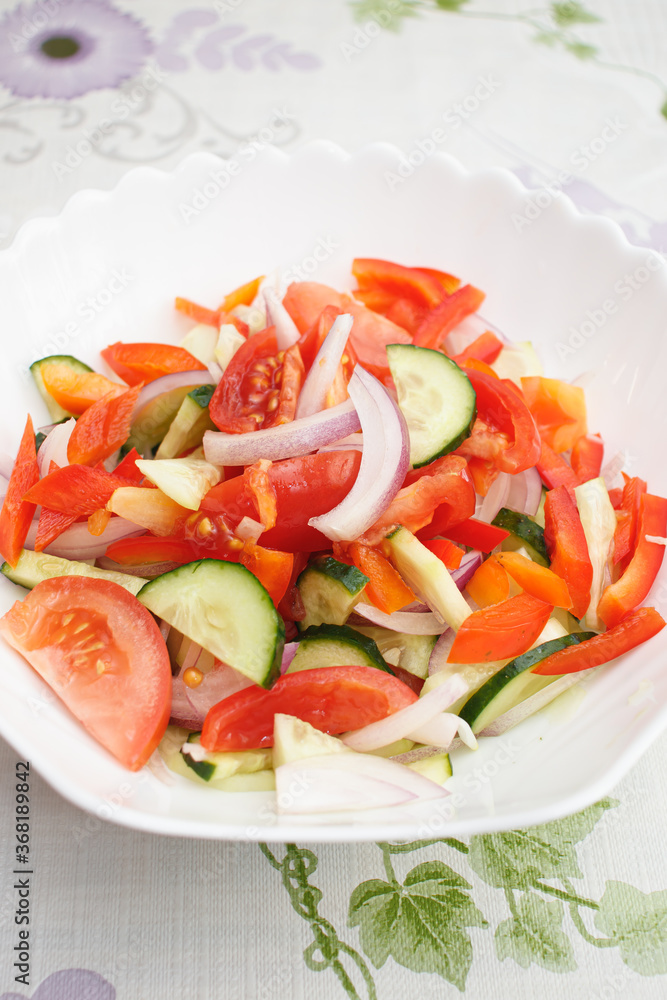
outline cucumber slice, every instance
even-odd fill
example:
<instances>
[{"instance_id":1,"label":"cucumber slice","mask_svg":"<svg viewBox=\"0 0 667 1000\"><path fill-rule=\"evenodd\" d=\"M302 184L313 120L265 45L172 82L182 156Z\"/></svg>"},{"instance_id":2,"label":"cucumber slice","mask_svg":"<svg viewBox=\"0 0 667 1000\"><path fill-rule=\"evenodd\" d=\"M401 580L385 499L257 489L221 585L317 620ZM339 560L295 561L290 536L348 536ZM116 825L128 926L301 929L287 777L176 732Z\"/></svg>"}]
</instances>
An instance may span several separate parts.
<instances>
[{"instance_id":1,"label":"cucumber slice","mask_svg":"<svg viewBox=\"0 0 667 1000\"><path fill-rule=\"evenodd\" d=\"M188 745L200 744L200 733L189 735L186 742L179 752L186 766L204 782L208 784L239 774L247 774L270 769L273 765L273 755L271 749L258 749L246 751L228 752L208 752L204 755L199 753L195 756L188 752Z\"/></svg>"},{"instance_id":2,"label":"cucumber slice","mask_svg":"<svg viewBox=\"0 0 667 1000\"><path fill-rule=\"evenodd\" d=\"M403 765L440 785L444 785L447 780L451 777L453 772L449 754L442 753Z\"/></svg>"},{"instance_id":3,"label":"cucumber slice","mask_svg":"<svg viewBox=\"0 0 667 1000\"><path fill-rule=\"evenodd\" d=\"M311 626L324 624L343 625L360 597L368 578L355 567L338 561L330 557L322 557L309 566L300 574L297 583L305 609L305 618L297 624L301 632Z\"/></svg>"},{"instance_id":4,"label":"cucumber slice","mask_svg":"<svg viewBox=\"0 0 667 1000\"><path fill-rule=\"evenodd\" d=\"M79 373L92 372L92 368L72 356L66 355L54 355L37 360L29 367L39 392L47 407L52 422L59 422L74 415L58 404L45 387L41 370L45 364L57 364L66 365L75 372Z\"/></svg>"},{"instance_id":5,"label":"cucumber slice","mask_svg":"<svg viewBox=\"0 0 667 1000\"><path fill-rule=\"evenodd\" d=\"M338 739L316 729L308 723L298 718L277 712L274 718L274 733L273 764L276 768L286 763L311 757L335 753L352 753L353 751Z\"/></svg>"},{"instance_id":6,"label":"cucumber slice","mask_svg":"<svg viewBox=\"0 0 667 1000\"><path fill-rule=\"evenodd\" d=\"M542 676L533 673L531 668L548 656L566 647L577 644L593 637L597 633L591 632L578 632L545 642L510 661L505 667L487 681L465 704L458 713L463 720L469 723L476 735L497 718L556 680L559 676Z\"/></svg>"},{"instance_id":7,"label":"cucumber slice","mask_svg":"<svg viewBox=\"0 0 667 1000\"><path fill-rule=\"evenodd\" d=\"M530 340L529 341L515 342L510 346L503 347L498 356L491 366L500 379L510 379L521 389L521 377L538 376L543 375L543 368Z\"/></svg>"},{"instance_id":8,"label":"cucumber slice","mask_svg":"<svg viewBox=\"0 0 667 1000\"><path fill-rule=\"evenodd\" d=\"M175 458L187 450L198 447L201 443L206 430L213 430L217 429L210 417L208 406L213 393L215 389L215 385L203 385L187 394L160 445L156 454L158 460Z\"/></svg>"},{"instance_id":9,"label":"cucumber slice","mask_svg":"<svg viewBox=\"0 0 667 1000\"><path fill-rule=\"evenodd\" d=\"M81 576L109 580L118 584L135 596L148 581L144 578L110 570L104 570L81 562L69 560L40 552L23 549L15 568L5 561L0 570L9 580L27 589L31 589L44 580L53 578L69 576Z\"/></svg>"},{"instance_id":10,"label":"cucumber slice","mask_svg":"<svg viewBox=\"0 0 667 1000\"><path fill-rule=\"evenodd\" d=\"M239 564L212 559L205 559L184 565L155 578L144 585L137 596L148 609L207 650L223 662L233 667L256 683L268 687L278 673L284 642L284 624L265 588L251 572Z\"/></svg>"},{"instance_id":11,"label":"cucumber slice","mask_svg":"<svg viewBox=\"0 0 667 1000\"><path fill-rule=\"evenodd\" d=\"M275 791L274 771L270 766L260 770L248 771L242 770L230 774L226 777L212 777L208 780L203 778L193 770L185 760L185 756L180 751L163 755L166 765L170 770L196 784L209 789L213 788L219 791L234 792L265 791ZM254 753L250 751L245 753Z\"/></svg>"},{"instance_id":12,"label":"cucumber slice","mask_svg":"<svg viewBox=\"0 0 667 1000\"><path fill-rule=\"evenodd\" d=\"M410 461L414 468L420 467L457 448L470 434L476 414L476 394L468 378L458 365L439 351L407 344L389 344L387 348L388 363L396 386L399 406L406 420L410 439Z\"/></svg>"},{"instance_id":13,"label":"cucumber slice","mask_svg":"<svg viewBox=\"0 0 667 1000\"><path fill-rule=\"evenodd\" d=\"M365 626L354 624L353 630L373 640L386 662L392 665L396 665L420 678L427 678L429 661L438 636L419 635L400 633L378 626Z\"/></svg>"},{"instance_id":14,"label":"cucumber slice","mask_svg":"<svg viewBox=\"0 0 667 1000\"><path fill-rule=\"evenodd\" d=\"M142 456L149 456L152 451L165 437L184 400L192 390L199 388L203 384L203 377L198 381L198 374L209 378L208 373L193 371L192 384L175 388L160 394L144 406L135 414L128 439L122 450L125 454L134 446Z\"/></svg>"},{"instance_id":15,"label":"cucumber slice","mask_svg":"<svg viewBox=\"0 0 667 1000\"><path fill-rule=\"evenodd\" d=\"M387 672L392 672L385 661L374 641L345 625L339 626L327 624L316 626L310 626L299 636L299 647L286 673L316 668L340 665L358 665L378 668Z\"/></svg>"},{"instance_id":16,"label":"cucumber slice","mask_svg":"<svg viewBox=\"0 0 667 1000\"><path fill-rule=\"evenodd\" d=\"M511 549L522 545L526 547L531 557L540 564L548 567L550 562L544 537L544 529L528 516L502 507L491 523L510 532L514 539L510 537L501 544L504 549Z\"/></svg>"}]
</instances>

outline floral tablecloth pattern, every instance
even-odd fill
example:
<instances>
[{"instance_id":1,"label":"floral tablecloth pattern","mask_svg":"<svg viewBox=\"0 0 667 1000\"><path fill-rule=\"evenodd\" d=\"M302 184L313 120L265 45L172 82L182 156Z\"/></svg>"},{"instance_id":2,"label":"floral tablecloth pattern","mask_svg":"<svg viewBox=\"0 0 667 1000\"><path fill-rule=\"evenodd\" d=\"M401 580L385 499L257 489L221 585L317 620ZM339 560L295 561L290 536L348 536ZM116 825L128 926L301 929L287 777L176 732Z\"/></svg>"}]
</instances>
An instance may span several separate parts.
<instances>
[{"instance_id":1,"label":"floral tablecloth pattern","mask_svg":"<svg viewBox=\"0 0 667 1000\"><path fill-rule=\"evenodd\" d=\"M292 149L312 138L330 138L351 151L374 139L394 142L405 152L405 177L437 150L451 152L470 168L506 166L547 202L565 192L583 212L601 213L619 222L631 242L664 251L667 241L667 8L661 0L594 0L523 4L515 0L285 0L278 5L256 0L42 0L22 4L0 1L0 249L28 217L54 213L82 186L109 188L134 164L171 168L187 153L204 148L223 157L260 155L268 145ZM154 837L125 830L67 804L36 776L32 780L32 849L34 860L30 985L15 982L13 951L17 944L9 820L0 841L0 1000L196 1000L437 997L505 998L566 995L584 1000L667 996L667 900L665 736L607 798L575 816L525 831L427 842L347 846L223 844ZM4 742L0 746L0 802L11 802L16 754Z\"/></svg>"}]
</instances>

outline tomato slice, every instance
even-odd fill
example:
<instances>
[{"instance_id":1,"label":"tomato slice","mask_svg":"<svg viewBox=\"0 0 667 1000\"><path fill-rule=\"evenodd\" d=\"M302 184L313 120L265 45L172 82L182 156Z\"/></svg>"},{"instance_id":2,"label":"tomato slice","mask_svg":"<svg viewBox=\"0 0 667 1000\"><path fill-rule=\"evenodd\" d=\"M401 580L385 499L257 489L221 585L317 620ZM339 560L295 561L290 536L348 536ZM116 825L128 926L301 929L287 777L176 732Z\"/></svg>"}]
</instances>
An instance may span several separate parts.
<instances>
[{"instance_id":1,"label":"tomato slice","mask_svg":"<svg viewBox=\"0 0 667 1000\"><path fill-rule=\"evenodd\" d=\"M40 480L35 445L35 437L31 418L28 416L8 485L0 516L0 553L12 566L16 565L27 536L36 507L36 501L26 500L24 495Z\"/></svg>"},{"instance_id":2,"label":"tomato slice","mask_svg":"<svg viewBox=\"0 0 667 1000\"><path fill-rule=\"evenodd\" d=\"M375 667L355 666L332 666L286 674L269 690L256 687L247 688L221 701L208 712L202 731L201 743L209 751L239 750L273 746L273 716L278 712L296 716L323 732L337 734L362 727L384 718L417 700L417 695L399 679Z\"/></svg>"},{"instance_id":3,"label":"tomato slice","mask_svg":"<svg viewBox=\"0 0 667 1000\"><path fill-rule=\"evenodd\" d=\"M146 761L160 741L168 723L171 703L171 667L165 643L151 614L133 595L115 583L105 580L71 576L42 581L21 601L17 601L0 621L0 633L29 662L95 739L131 770L138 770Z\"/></svg>"},{"instance_id":4,"label":"tomato slice","mask_svg":"<svg viewBox=\"0 0 667 1000\"><path fill-rule=\"evenodd\" d=\"M342 501L353 485L358 473L361 457L357 450L327 452L274 462L268 471L269 482L276 495L276 526L262 534L260 540L262 545L288 552L311 552L330 548L330 540L308 524L309 518L325 513ZM202 499L200 510L215 520L221 516L234 529L245 515L257 519L257 511L242 475L214 486Z\"/></svg>"},{"instance_id":5,"label":"tomato slice","mask_svg":"<svg viewBox=\"0 0 667 1000\"><path fill-rule=\"evenodd\" d=\"M112 370L130 386L148 383L164 375L183 371L198 370L207 370L205 366L186 350L177 346L154 343L126 343L118 342L104 349L100 353Z\"/></svg>"},{"instance_id":6,"label":"tomato slice","mask_svg":"<svg viewBox=\"0 0 667 1000\"><path fill-rule=\"evenodd\" d=\"M472 613L462 624L453 643L448 659L451 663L476 663L513 658L527 651L538 638L549 618L553 607L527 594L522 594Z\"/></svg>"},{"instance_id":7,"label":"tomato slice","mask_svg":"<svg viewBox=\"0 0 667 1000\"><path fill-rule=\"evenodd\" d=\"M463 368L475 391L478 415L471 437L464 441L456 453L492 460L499 470L514 474L533 467L540 457L540 435L534 419L517 388L504 381L489 375L475 368Z\"/></svg>"}]
</instances>

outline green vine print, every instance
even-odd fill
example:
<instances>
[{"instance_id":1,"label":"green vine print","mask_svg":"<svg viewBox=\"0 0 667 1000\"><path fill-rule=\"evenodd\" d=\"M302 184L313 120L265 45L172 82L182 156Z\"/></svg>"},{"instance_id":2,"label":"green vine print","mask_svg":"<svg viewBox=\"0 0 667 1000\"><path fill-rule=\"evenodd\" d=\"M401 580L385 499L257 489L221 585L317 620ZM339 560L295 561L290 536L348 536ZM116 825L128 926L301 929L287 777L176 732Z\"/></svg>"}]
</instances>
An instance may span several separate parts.
<instances>
[{"instance_id":1,"label":"green vine print","mask_svg":"<svg viewBox=\"0 0 667 1000\"><path fill-rule=\"evenodd\" d=\"M362 24L373 20L382 27L395 31L399 30L404 20L435 10L467 18L515 23L530 29L532 41L552 47L559 47L581 60L586 60L602 68L629 74L649 80L659 88L662 102L659 113L667 119L667 83L656 74L639 67L607 61L601 55L599 47L579 34L580 27L585 26L591 31L593 26L602 22L602 18L589 10L578 0L565 0L514 12L480 10L469 0L352 0L355 19Z\"/></svg>"},{"instance_id":2,"label":"green vine print","mask_svg":"<svg viewBox=\"0 0 667 1000\"><path fill-rule=\"evenodd\" d=\"M490 921L475 902L472 877L499 891L499 901L508 915L495 926L492 946L500 963L508 960L526 969L534 964L556 975L577 970L571 934L575 933L594 948L615 948L628 969L643 976L667 974L667 890L645 894L626 882L609 880L599 901L588 897L573 886L572 879L583 879L576 846L587 837L607 811L619 803L608 798L571 817L524 830L473 836L468 843L453 838L405 843L378 843L385 875L362 882L350 893L348 927L357 931L359 951L341 939L331 922L318 913L323 894L311 881L319 862L313 851L290 843L281 861L263 844L259 847L272 866L280 873L294 910L309 924L314 939L304 951L305 964L314 972L332 971L337 977L345 994L353 1000L380 1000L371 967L379 969L390 960L415 973L433 973L463 991L475 956L469 928L489 929ZM457 868L434 856L422 861L402 875L398 870L410 855L424 851L446 856Z\"/></svg>"}]
</instances>

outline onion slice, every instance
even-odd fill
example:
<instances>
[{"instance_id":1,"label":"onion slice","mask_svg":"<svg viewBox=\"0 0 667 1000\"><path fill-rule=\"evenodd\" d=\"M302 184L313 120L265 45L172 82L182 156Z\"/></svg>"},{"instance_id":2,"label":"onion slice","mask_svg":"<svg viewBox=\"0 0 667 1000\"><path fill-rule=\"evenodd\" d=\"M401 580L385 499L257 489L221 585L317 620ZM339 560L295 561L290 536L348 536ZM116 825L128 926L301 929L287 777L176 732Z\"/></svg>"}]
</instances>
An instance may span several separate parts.
<instances>
[{"instance_id":1,"label":"onion slice","mask_svg":"<svg viewBox=\"0 0 667 1000\"><path fill-rule=\"evenodd\" d=\"M437 746L445 750L449 749L457 734L466 746L473 750L477 749L477 741L469 724L455 714L449 713L442 713L411 731L408 737L416 742ZM425 694L425 698L430 696Z\"/></svg>"},{"instance_id":2,"label":"onion slice","mask_svg":"<svg viewBox=\"0 0 667 1000\"><path fill-rule=\"evenodd\" d=\"M397 404L382 384L357 364L347 389L358 413L364 438L361 462L356 481L343 501L329 512L310 519L308 523L329 538L338 541L354 540L372 525L387 508L401 486L409 467L409 438L406 422Z\"/></svg>"},{"instance_id":3,"label":"onion slice","mask_svg":"<svg viewBox=\"0 0 667 1000\"><path fill-rule=\"evenodd\" d=\"M296 418L306 417L325 408L326 398L334 380L351 332L353 320L350 314L342 314L335 319L315 358L301 389L296 412Z\"/></svg>"},{"instance_id":4,"label":"onion slice","mask_svg":"<svg viewBox=\"0 0 667 1000\"><path fill-rule=\"evenodd\" d=\"M73 417L66 421L55 425L42 443L37 454L40 477L44 478L48 473L52 461L62 468L70 464L67 455L67 451L69 440L76 424L76 419Z\"/></svg>"},{"instance_id":5,"label":"onion slice","mask_svg":"<svg viewBox=\"0 0 667 1000\"><path fill-rule=\"evenodd\" d=\"M266 287L262 290L266 307L267 319L267 325L275 325L277 343L279 351L286 350L300 339L300 333L293 320L287 311L275 290L270 287Z\"/></svg>"},{"instance_id":6,"label":"onion slice","mask_svg":"<svg viewBox=\"0 0 667 1000\"><path fill-rule=\"evenodd\" d=\"M491 485L479 508L475 515L478 520L491 523L501 508L507 505L507 499L510 492L512 476L501 471Z\"/></svg>"},{"instance_id":7,"label":"onion slice","mask_svg":"<svg viewBox=\"0 0 667 1000\"><path fill-rule=\"evenodd\" d=\"M308 454L323 446L360 429L360 423L353 401L347 400L342 403L314 415L273 427L240 434L206 431L203 440L206 460L215 465L237 466L254 464L262 458L274 461Z\"/></svg>"},{"instance_id":8,"label":"onion slice","mask_svg":"<svg viewBox=\"0 0 667 1000\"><path fill-rule=\"evenodd\" d=\"M299 647L299 642L294 642L286 643L284 647L280 669L281 676L287 671Z\"/></svg>"},{"instance_id":9,"label":"onion slice","mask_svg":"<svg viewBox=\"0 0 667 1000\"><path fill-rule=\"evenodd\" d=\"M177 388L187 387L196 388L210 382L212 376L208 370L195 370L168 374L155 379L147 384L140 392L135 405L134 414L135 418L145 406L158 396Z\"/></svg>"},{"instance_id":10,"label":"onion slice","mask_svg":"<svg viewBox=\"0 0 667 1000\"><path fill-rule=\"evenodd\" d=\"M463 590L483 560L483 554L477 550L472 550L464 555L458 568L451 571L451 575L459 590Z\"/></svg>"},{"instance_id":11,"label":"onion slice","mask_svg":"<svg viewBox=\"0 0 667 1000\"><path fill-rule=\"evenodd\" d=\"M83 561L90 559L96 559L104 555L108 546L114 541L146 533L145 529L123 518L113 516L100 536L91 536L86 522L76 522L66 529L49 545L43 550L48 554L68 559ZM25 544L25 548L33 550L38 524L35 519L31 524Z\"/></svg>"},{"instance_id":12,"label":"onion slice","mask_svg":"<svg viewBox=\"0 0 667 1000\"><path fill-rule=\"evenodd\" d=\"M431 612L424 613L400 611L388 614L369 604L359 603L353 609L356 613L376 625L398 632L415 635L440 635L448 629L447 624L442 622Z\"/></svg>"},{"instance_id":13,"label":"onion slice","mask_svg":"<svg viewBox=\"0 0 667 1000\"><path fill-rule=\"evenodd\" d=\"M442 712L465 693L467 686L460 676L454 674L450 679L404 708L381 720L355 731L350 732L341 737L342 741L353 750L368 752L391 744L406 737L410 733L429 722Z\"/></svg>"},{"instance_id":14,"label":"onion slice","mask_svg":"<svg viewBox=\"0 0 667 1000\"><path fill-rule=\"evenodd\" d=\"M449 793L438 784L412 770L390 760L370 755L339 753L306 758L280 765L275 771L278 813L301 814L388 807L415 801L446 797Z\"/></svg>"}]
</instances>

